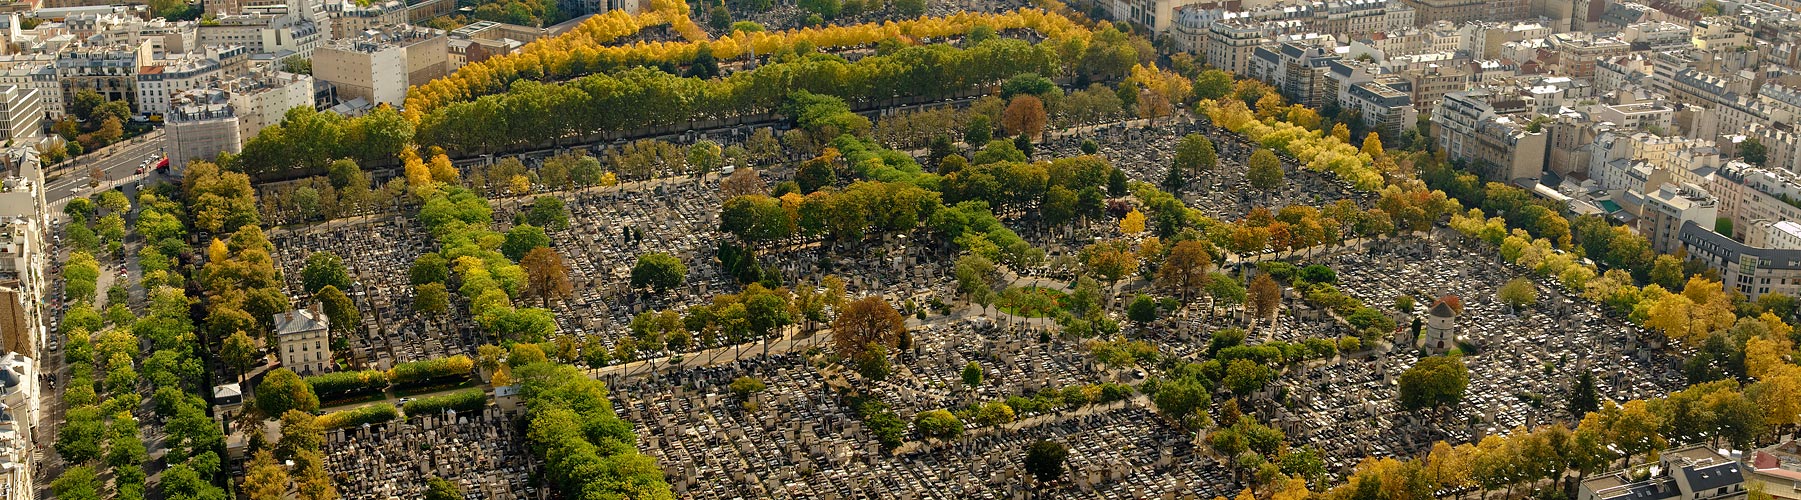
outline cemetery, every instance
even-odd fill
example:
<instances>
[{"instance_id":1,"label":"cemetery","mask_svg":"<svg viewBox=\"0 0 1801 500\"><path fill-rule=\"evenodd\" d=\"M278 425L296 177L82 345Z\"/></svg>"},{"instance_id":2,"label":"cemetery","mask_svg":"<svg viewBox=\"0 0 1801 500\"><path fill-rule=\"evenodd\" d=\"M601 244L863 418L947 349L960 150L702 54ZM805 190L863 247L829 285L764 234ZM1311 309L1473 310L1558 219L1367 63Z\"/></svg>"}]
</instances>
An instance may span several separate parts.
<instances>
[{"instance_id":1,"label":"cemetery","mask_svg":"<svg viewBox=\"0 0 1801 500\"><path fill-rule=\"evenodd\" d=\"M741 287L719 258L724 174L672 177L552 193L567 210L568 227L545 227L550 245L567 260L572 295L549 303L559 333L582 348L612 351L633 340L637 362L592 370L608 386L618 415L635 426L643 452L656 459L676 496L699 498L794 497L849 498L874 488L898 498L1001 498L1031 481L1016 457L1041 438L1068 446L1068 475L1056 491L1068 498L1130 498L1181 490L1194 499L1231 495L1246 484L1230 462L1160 411L1148 396L1123 389L1172 375L1164 362L1114 366L1097 359L1092 340L1062 331L1082 245L1119 230L1109 217L1057 231L1020 226L1021 234L1048 252L1039 266L1000 269L993 305L966 301L942 249L893 233L851 249L775 244L758 255L780 282L812 287L828 274L842 278L844 294L904 305L910 344L896 351L888 375L874 380L836 367L817 327L781 334L782 341L733 346L722 337L677 348L635 343L633 320L645 313L688 310ZM1601 393L1618 400L1657 397L1683 386L1670 355L1641 339L1645 332L1607 317L1585 301L1563 298L1554 282L1540 283L1540 303L1517 311L1495 299L1497 288L1517 274L1490 252L1431 231L1288 253L1296 266L1316 264L1337 270L1335 288L1392 316L1395 332L1354 343L1360 332L1290 288L1276 317L1252 321L1247 307L1203 297L1151 323L1124 329L1125 337L1150 341L1161 357L1199 362L1208 356L1207 338L1223 328L1244 328L1248 345L1326 340L1343 352L1288 365L1243 404L1243 411L1321 452L1330 477L1342 477L1364 457L1410 457L1439 440L1466 441L1571 417L1562 409L1578 370L1594 373ZM363 317L341 361L351 368L387 369L398 363L466 354L491 341L472 318L457 312L433 316L414 311L408 272L415 258L437 250L423 227L402 216L342 220L279 231L271 235L292 294L301 295L300 266L313 251L340 247ZM495 499L532 496L532 466L505 415L493 406L476 415L436 415L331 431L326 443L332 471L374 470L339 486L348 498L384 498L440 476ZM1196 131L1214 139L1221 165L1191 182L1181 199L1207 216L1233 222L1259 206L1374 201L1326 174L1290 167L1280 190L1253 191L1239 172L1252 149L1237 136L1191 120L1107 125L1049 134L1039 150L1049 158L1081 155L1086 140L1132 180L1162 183L1178 138ZM1433 350L1411 324L1441 296L1462 297L1452 336L1472 372L1468 392L1454 409L1409 412L1397 406L1396 377ZM680 284L662 293L629 286L640 255L667 252L687 267ZM904 424L941 409L961 416L957 437L929 436ZM496 199L492 216L500 233L524 221L534 197ZM1131 279L1102 291L1104 300L1120 304L1157 289ZM477 456L476 469L445 470L441 459L459 452ZM781 166L754 172L767 185L797 175ZM1248 260L1220 270L1247 282L1258 268ZM871 424L869 401L901 426ZM745 393L733 382L753 378L765 389ZM1412 311L1392 307L1402 295L1413 298ZM1007 407L1004 418L986 412Z\"/></svg>"}]
</instances>

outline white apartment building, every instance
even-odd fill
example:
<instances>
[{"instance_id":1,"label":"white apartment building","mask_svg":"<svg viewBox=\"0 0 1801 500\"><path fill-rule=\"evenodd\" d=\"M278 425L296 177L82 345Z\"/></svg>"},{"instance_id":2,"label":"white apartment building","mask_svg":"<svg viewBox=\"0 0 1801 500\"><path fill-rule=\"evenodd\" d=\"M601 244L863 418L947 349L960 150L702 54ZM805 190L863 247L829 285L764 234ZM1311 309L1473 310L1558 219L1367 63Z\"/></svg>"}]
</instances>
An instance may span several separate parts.
<instances>
[{"instance_id":1,"label":"white apartment building","mask_svg":"<svg viewBox=\"0 0 1801 500\"><path fill-rule=\"evenodd\" d=\"M245 73L250 52L245 46L211 46L200 52L176 55L140 69L137 79L139 112L149 114L161 114L169 112L171 99L176 95L190 90L217 86L222 81L240 76Z\"/></svg>"},{"instance_id":2,"label":"white apartment building","mask_svg":"<svg viewBox=\"0 0 1801 500\"><path fill-rule=\"evenodd\" d=\"M280 123L288 111L297 107L311 107L313 103L313 93L314 79L308 75L271 71L226 82L221 86L229 92L228 100L238 121L240 137L246 139L255 137L263 128Z\"/></svg>"},{"instance_id":3,"label":"white apartment building","mask_svg":"<svg viewBox=\"0 0 1801 500\"><path fill-rule=\"evenodd\" d=\"M329 321L324 315L314 310L297 309L275 316L276 347L283 366L303 375L315 375L329 372L332 365L332 352L329 343Z\"/></svg>"}]
</instances>

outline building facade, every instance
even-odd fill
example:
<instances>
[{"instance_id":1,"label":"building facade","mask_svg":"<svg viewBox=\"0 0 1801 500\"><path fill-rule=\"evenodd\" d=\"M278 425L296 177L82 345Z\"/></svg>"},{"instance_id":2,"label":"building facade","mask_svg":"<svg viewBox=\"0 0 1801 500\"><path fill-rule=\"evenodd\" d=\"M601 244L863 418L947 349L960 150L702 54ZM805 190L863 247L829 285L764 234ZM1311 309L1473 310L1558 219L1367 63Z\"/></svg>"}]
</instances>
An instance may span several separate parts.
<instances>
[{"instance_id":1,"label":"building facade","mask_svg":"<svg viewBox=\"0 0 1801 500\"><path fill-rule=\"evenodd\" d=\"M275 332L278 354L283 366L303 375L315 375L330 372L332 358L328 332L330 323L322 314L312 310L295 309L275 317Z\"/></svg>"}]
</instances>

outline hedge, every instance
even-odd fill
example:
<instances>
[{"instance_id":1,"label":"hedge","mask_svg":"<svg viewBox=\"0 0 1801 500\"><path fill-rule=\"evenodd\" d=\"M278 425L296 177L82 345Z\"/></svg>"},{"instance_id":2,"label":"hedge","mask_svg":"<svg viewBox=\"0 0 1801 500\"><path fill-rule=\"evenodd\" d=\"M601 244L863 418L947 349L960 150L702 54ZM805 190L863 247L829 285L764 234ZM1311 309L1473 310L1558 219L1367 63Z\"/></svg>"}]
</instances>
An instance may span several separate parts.
<instances>
[{"instance_id":1,"label":"hedge","mask_svg":"<svg viewBox=\"0 0 1801 500\"><path fill-rule=\"evenodd\" d=\"M324 400L338 399L342 397L382 391L387 387L389 382L387 373L379 370L367 370L351 372L338 372L304 378L312 388L315 394Z\"/></svg>"},{"instance_id":2,"label":"hedge","mask_svg":"<svg viewBox=\"0 0 1801 500\"><path fill-rule=\"evenodd\" d=\"M408 415L417 416L440 413L447 409L465 413L477 411L486 406L487 397L482 389L470 389L453 393L422 398L408 402L404 406L404 410Z\"/></svg>"},{"instance_id":3,"label":"hedge","mask_svg":"<svg viewBox=\"0 0 1801 500\"><path fill-rule=\"evenodd\" d=\"M358 426L366 423L370 424L389 421L398 418L399 412L390 404L373 404L353 409L329 413L318 418L316 422L323 429L338 429Z\"/></svg>"},{"instance_id":4,"label":"hedge","mask_svg":"<svg viewBox=\"0 0 1801 500\"><path fill-rule=\"evenodd\" d=\"M474 364L472 359L464 355L405 363L395 366L387 372L388 379L395 385L399 386L424 384L437 379L458 376L466 376L473 371Z\"/></svg>"}]
</instances>

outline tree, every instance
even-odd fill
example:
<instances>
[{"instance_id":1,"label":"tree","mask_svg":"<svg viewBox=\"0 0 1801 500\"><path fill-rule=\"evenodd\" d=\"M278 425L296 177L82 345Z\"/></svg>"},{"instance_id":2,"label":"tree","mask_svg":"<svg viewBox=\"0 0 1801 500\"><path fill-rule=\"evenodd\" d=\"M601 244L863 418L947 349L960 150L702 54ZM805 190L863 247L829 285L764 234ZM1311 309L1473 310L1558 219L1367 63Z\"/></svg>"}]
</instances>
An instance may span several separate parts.
<instances>
[{"instance_id":1,"label":"tree","mask_svg":"<svg viewBox=\"0 0 1801 500\"><path fill-rule=\"evenodd\" d=\"M831 186L836 184L837 180L835 171L830 161L824 158L816 158L804 162L796 173L795 179L799 186L802 194L810 194L822 188Z\"/></svg>"},{"instance_id":2,"label":"tree","mask_svg":"<svg viewBox=\"0 0 1801 500\"><path fill-rule=\"evenodd\" d=\"M527 295L540 297L542 306L547 308L551 299L562 299L573 295L573 288L569 278L570 269L556 251L547 247L541 247L531 250L519 263L527 273Z\"/></svg>"},{"instance_id":3,"label":"tree","mask_svg":"<svg viewBox=\"0 0 1801 500\"><path fill-rule=\"evenodd\" d=\"M314 299L319 301L327 319L332 332L341 334L355 331L356 327L360 324L360 314L352 299L334 286L329 285L314 294Z\"/></svg>"},{"instance_id":4,"label":"tree","mask_svg":"<svg viewBox=\"0 0 1801 500\"><path fill-rule=\"evenodd\" d=\"M1460 356L1435 356L1422 359L1412 367L1403 372L1399 379L1398 397L1401 407L1407 410L1452 406L1461 401L1469 382L1469 371Z\"/></svg>"},{"instance_id":5,"label":"tree","mask_svg":"<svg viewBox=\"0 0 1801 500\"><path fill-rule=\"evenodd\" d=\"M1194 79L1193 90L1196 97L1203 99L1220 99L1232 92L1233 78L1231 73L1221 70L1211 69L1203 71Z\"/></svg>"},{"instance_id":6,"label":"tree","mask_svg":"<svg viewBox=\"0 0 1801 500\"><path fill-rule=\"evenodd\" d=\"M281 435L275 447L275 457L286 460L293 460L307 452L317 452L324 443L323 430L315 417L309 413L296 409L285 411L280 415Z\"/></svg>"},{"instance_id":7,"label":"tree","mask_svg":"<svg viewBox=\"0 0 1801 500\"><path fill-rule=\"evenodd\" d=\"M878 297L866 297L849 303L832 322L834 346L842 356L853 359L862 357L872 347L895 347L906 331L904 318L890 304ZM886 352L880 353L884 358Z\"/></svg>"},{"instance_id":8,"label":"tree","mask_svg":"<svg viewBox=\"0 0 1801 500\"><path fill-rule=\"evenodd\" d=\"M1273 369L1247 359L1241 358L1232 360L1226 367L1226 373L1222 383L1234 393L1242 397L1261 389L1270 380L1276 375Z\"/></svg>"},{"instance_id":9,"label":"tree","mask_svg":"<svg viewBox=\"0 0 1801 500\"><path fill-rule=\"evenodd\" d=\"M1043 101L1033 94L1016 95L1002 113L1002 128L1009 134L1018 136L1035 137L1042 133L1047 120Z\"/></svg>"},{"instance_id":10,"label":"tree","mask_svg":"<svg viewBox=\"0 0 1801 500\"><path fill-rule=\"evenodd\" d=\"M660 252L653 252L640 255L631 271L631 285L638 288L649 287L661 294L682 284L685 280L687 268L679 259L669 254Z\"/></svg>"},{"instance_id":11,"label":"tree","mask_svg":"<svg viewBox=\"0 0 1801 500\"><path fill-rule=\"evenodd\" d=\"M505 235L505 239L500 248L503 255L516 262L523 258L525 254L536 248L549 247L551 240L542 228L528 224L513 226Z\"/></svg>"},{"instance_id":12,"label":"tree","mask_svg":"<svg viewBox=\"0 0 1801 500\"><path fill-rule=\"evenodd\" d=\"M1282 185L1284 178L1284 173L1280 165L1280 161L1273 152L1267 149L1259 149L1252 154L1247 163L1247 178L1253 188L1263 190L1273 189Z\"/></svg>"},{"instance_id":13,"label":"tree","mask_svg":"<svg viewBox=\"0 0 1801 500\"><path fill-rule=\"evenodd\" d=\"M1572 389L1572 394L1569 409L1572 415L1581 416L1599 409L1600 405L1600 400L1592 373L1585 370L1578 377L1575 385Z\"/></svg>"},{"instance_id":14,"label":"tree","mask_svg":"<svg viewBox=\"0 0 1801 500\"><path fill-rule=\"evenodd\" d=\"M318 408L319 402L311 387L290 369L283 367L271 371L256 388L254 406L267 416L281 415L290 410L299 410L307 413Z\"/></svg>"},{"instance_id":15,"label":"tree","mask_svg":"<svg viewBox=\"0 0 1801 500\"><path fill-rule=\"evenodd\" d=\"M961 374L961 377L965 385L971 388L977 387L982 383L984 376L983 370L979 363L971 360L964 368Z\"/></svg>"},{"instance_id":16,"label":"tree","mask_svg":"<svg viewBox=\"0 0 1801 500\"><path fill-rule=\"evenodd\" d=\"M1024 469L1041 483L1046 483L1057 480L1063 475L1068 454L1067 446L1057 442L1046 440L1040 440L1029 446L1024 461Z\"/></svg>"},{"instance_id":17,"label":"tree","mask_svg":"<svg viewBox=\"0 0 1801 500\"><path fill-rule=\"evenodd\" d=\"M298 54L284 58L280 60L282 70L291 73L311 75L312 71L312 65L310 60Z\"/></svg>"},{"instance_id":18,"label":"tree","mask_svg":"<svg viewBox=\"0 0 1801 500\"><path fill-rule=\"evenodd\" d=\"M462 491L453 483L442 478L434 476L427 481L427 489L423 496L425 500L460 500L464 498Z\"/></svg>"},{"instance_id":19,"label":"tree","mask_svg":"<svg viewBox=\"0 0 1801 500\"><path fill-rule=\"evenodd\" d=\"M1258 273L1256 277L1252 279L1247 295L1256 317L1261 318L1274 318L1281 300L1281 288L1268 273Z\"/></svg>"},{"instance_id":20,"label":"tree","mask_svg":"<svg viewBox=\"0 0 1801 500\"><path fill-rule=\"evenodd\" d=\"M420 255L414 262L409 271L410 282L414 285L421 285L427 283L443 283L449 280L449 269L448 262L438 253L433 252Z\"/></svg>"},{"instance_id":21,"label":"tree","mask_svg":"<svg viewBox=\"0 0 1801 500\"><path fill-rule=\"evenodd\" d=\"M949 411L941 409L922 412L915 417L915 426L923 436L940 439L953 439L963 434L965 429L962 421Z\"/></svg>"},{"instance_id":22,"label":"tree","mask_svg":"<svg viewBox=\"0 0 1801 500\"><path fill-rule=\"evenodd\" d=\"M1127 310L1127 317L1133 321L1142 324L1147 324L1157 319L1158 307L1157 301L1146 295L1139 294L1129 304Z\"/></svg>"},{"instance_id":23,"label":"tree","mask_svg":"<svg viewBox=\"0 0 1801 500\"><path fill-rule=\"evenodd\" d=\"M414 311L429 316L435 316L440 315L448 311L449 303L449 293L444 283L434 282L416 286L413 307Z\"/></svg>"},{"instance_id":24,"label":"tree","mask_svg":"<svg viewBox=\"0 0 1801 500\"><path fill-rule=\"evenodd\" d=\"M117 116L107 116L102 122L101 126L92 133L93 139L100 145L104 145L111 144L119 140L123 137L123 127L122 122Z\"/></svg>"},{"instance_id":25,"label":"tree","mask_svg":"<svg viewBox=\"0 0 1801 500\"><path fill-rule=\"evenodd\" d=\"M1740 155L1743 160L1748 163L1759 166L1763 166L1767 159L1767 150L1760 140L1755 137L1748 137L1739 144Z\"/></svg>"},{"instance_id":26,"label":"tree","mask_svg":"<svg viewBox=\"0 0 1801 500\"><path fill-rule=\"evenodd\" d=\"M97 500L101 498L99 489L101 484L92 467L81 465L68 468L55 480L51 484L51 490L55 498L66 500Z\"/></svg>"},{"instance_id":27,"label":"tree","mask_svg":"<svg viewBox=\"0 0 1801 500\"><path fill-rule=\"evenodd\" d=\"M1204 411L1211 403L1210 391L1200 382L1192 377L1185 377L1163 382L1152 396L1152 401L1164 415L1184 426L1192 428L1204 423L1206 417Z\"/></svg>"},{"instance_id":28,"label":"tree","mask_svg":"<svg viewBox=\"0 0 1801 500\"><path fill-rule=\"evenodd\" d=\"M980 147L989 143L992 138L993 131L988 115L978 114L971 118L965 128L964 142L971 147Z\"/></svg>"},{"instance_id":29,"label":"tree","mask_svg":"<svg viewBox=\"0 0 1801 500\"><path fill-rule=\"evenodd\" d=\"M1175 167L1201 174L1213 170L1217 165L1217 154L1213 143L1206 137L1197 133L1190 133L1182 138L1177 144L1173 161Z\"/></svg>"},{"instance_id":30,"label":"tree","mask_svg":"<svg viewBox=\"0 0 1801 500\"><path fill-rule=\"evenodd\" d=\"M750 195L764 195L767 191L767 187L755 169L748 167L744 167L735 170L720 182L719 190L722 198L728 199Z\"/></svg>"},{"instance_id":31,"label":"tree","mask_svg":"<svg viewBox=\"0 0 1801 500\"><path fill-rule=\"evenodd\" d=\"M1203 244L1194 240L1184 240L1174 246L1158 271L1156 280L1158 284L1176 291L1185 299L1192 293L1200 291L1206 281L1211 264L1211 256Z\"/></svg>"},{"instance_id":32,"label":"tree","mask_svg":"<svg viewBox=\"0 0 1801 500\"><path fill-rule=\"evenodd\" d=\"M1146 216L1136 208L1129 212L1121 219L1120 226L1122 233L1127 234L1136 234L1144 232L1146 228Z\"/></svg>"},{"instance_id":33,"label":"tree","mask_svg":"<svg viewBox=\"0 0 1801 500\"><path fill-rule=\"evenodd\" d=\"M1683 268L1682 260L1673 255L1662 254L1655 257L1649 276L1651 282L1671 291L1680 290L1686 278Z\"/></svg>"},{"instance_id":34,"label":"tree","mask_svg":"<svg viewBox=\"0 0 1801 500\"><path fill-rule=\"evenodd\" d=\"M1187 170L1173 163L1168 169L1161 185L1163 189L1173 195L1179 195L1182 189L1186 186L1188 181L1186 175Z\"/></svg>"},{"instance_id":35,"label":"tree","mask_svg":"<svg viewBox=\"0 0 1801 500\"><path fill-rule=\"evenodd\" d=\"M539 196L530 204L524 215L524 219L527 224L543 228L566 229L569 225L569 214L564 203L560 198L553 196Z\"/></svg>"},{"instance_id":36,"label":"tree","mask_svg":"<svg viewBox=\"0 0 1801 500\"><path fill-rule=\"evenodd\" d=\"M1125 196L1129 191L1128 180L1125 174L1122 170L1116 168L1111 170L1110 169L1107 187L1108 196L1117 197Z\"/></svg>"},{"instance_id":37,"label":"tree","mask_svg":"<svg viewBox=\"0 0 1801 500\"><path fill-rule=\"evenodd\" d=\"M741 400L747 399L753 394L766 390L766 384L760 379L755 377L743 376L733 380L729 385L730 390Z\"/></svg>"},{"instance_id":38,"label":"tree","mask_svg":"<svg viewBox=\"0 0 1801 500\"><path fill-rule=\"evenodd\" d=\"M1536 286L1532 281L1523 277L1516 277L1502 286L1498 293L1499 300L1517 310L1536 304L1538 300L1538 294Z\"/></svg>"},{"instance_id":39,"label":"tree","mask_svg":"<svg viewBox=\"0 0 1801 500\"><path fill-rule=\"evenodd\" d=\"M222 341L220 352L220 359L233 373L240 381L260 356L255 341L245 331L237 331Z\"/></svg>"},{"instance_id":40,"label":"tree","mask_svg":"<svg viewBox=\"0 0 1801 500\"><path fill-rule=\"evenodd\" d=\"M981 404L976 408L974 418L979 424L993 426L1010 423L1016 420L1016 410L1006 403L998 401L992 401Z\"/></svg>"},{"instance_id":41,"label":"tree","mask_svg":"<svg viewBox=\"0 0 1801 500\"><path fill-rule=\"evenodd\" d=\"M282 500L288 489L289 476L287 470L276 461L271 451L264 449L256 452L246 471L246 475L240 490L250 500Z\"/></svg>"},{"instance_id":42,"label":"tree","mask_svg":"<svg viewBox=\"0 0 1801 500\"><path fill-rule=\"evenodd\" d=\"M302 277L303 288L307 294L314 294L326 286L334 286L341 290L351 289L352 281L340 257L331 251L322 251L309 254L301 273Z\"/></svg>"}]
</instances>

